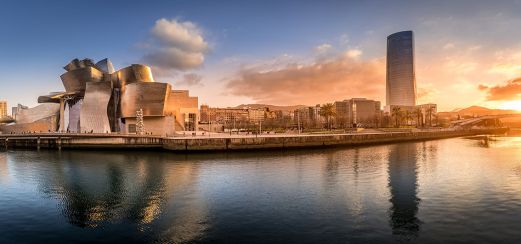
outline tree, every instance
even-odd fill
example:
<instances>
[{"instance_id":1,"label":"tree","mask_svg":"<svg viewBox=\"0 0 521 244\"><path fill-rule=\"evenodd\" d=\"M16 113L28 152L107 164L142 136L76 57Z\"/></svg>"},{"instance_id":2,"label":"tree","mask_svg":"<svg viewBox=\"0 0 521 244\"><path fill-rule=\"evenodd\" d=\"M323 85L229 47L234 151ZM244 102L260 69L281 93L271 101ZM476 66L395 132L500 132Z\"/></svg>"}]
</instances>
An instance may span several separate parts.
<instances>
[{"instance_id":1,"label":"tree","mask_svg":"<svg viewBox=\"0 0 521 244\"><path fill-rule=\"evenodd\" d=\"M331 118L337 115L334 109L334 105L331 103L325 103L327 104L323 104L320 109L320 115L326 118L327 123L327 127L330 131L331 127Z\"/></svg>"},{"instance_id":2,"label":"tree","mask_svg":"<svg viewBox=\"0 0 521 244\"><path fill-rule=\"evenodd\" d=\"M413 115L409 110L405 110L406 125L409 126L410 124L410 122L413 117L412 115Z\"/></svg>"},{"instance_id":3,"label":"tree","mask_svg":"<svg viewBox=\"0 0 521 244\"><path fill-rule=\"evenodd\" d=\"M414 109L412 113L416 118L416 127L422 127L422 118L421 120L422 114L421 109L418 107L414 108Z\"/></svg>"}]
</instances>

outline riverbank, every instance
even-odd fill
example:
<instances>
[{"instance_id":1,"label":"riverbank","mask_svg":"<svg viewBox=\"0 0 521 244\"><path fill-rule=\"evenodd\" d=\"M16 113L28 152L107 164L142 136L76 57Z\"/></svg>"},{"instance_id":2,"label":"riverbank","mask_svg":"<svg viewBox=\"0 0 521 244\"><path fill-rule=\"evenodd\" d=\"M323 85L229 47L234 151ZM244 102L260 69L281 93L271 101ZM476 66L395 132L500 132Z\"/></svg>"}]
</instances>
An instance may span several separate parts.
<instances>
[{"instance_id":1,"label":"riverbank","mask_svg":"<svg viewBox=\"0 0 521 244\"><path fill-rule=\"evenodd\" d=\"M506 128L497 128L495 129L449 130L402 132L357 133L329 134L267 135L252 136L236 135L223 135L184 137L167 137L108 134L67 134L53 133L31 134L0 134L0 148L4 149L13 148L44 149L124 149L132 148L139 149L159 149L178 152L217 151L268 149L281 149L315 147L349 146L390 143L409 141L428 140L485 134L501 134L507 132Z\"/></svg>"}]
</instances>

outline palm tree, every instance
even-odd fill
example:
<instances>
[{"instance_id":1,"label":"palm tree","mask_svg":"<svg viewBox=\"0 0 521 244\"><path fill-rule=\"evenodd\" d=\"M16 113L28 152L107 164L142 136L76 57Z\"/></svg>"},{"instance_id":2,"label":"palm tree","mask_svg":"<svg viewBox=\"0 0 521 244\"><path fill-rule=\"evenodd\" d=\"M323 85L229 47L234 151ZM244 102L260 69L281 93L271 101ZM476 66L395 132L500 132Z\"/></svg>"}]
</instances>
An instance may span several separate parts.
<instances>
[{"instance_id":1,"label":"palm tree","mask_svg":"<svg viewBox=\"0 0 521 244\"><path fill-rule=\"evenodd\" d=\"M328 130L329 129L330 131L331 127L331 118L335 116L336 116L336 112L334 109L334 105L331 103L325 103L327 104L323 104L320 109L320 115L326 118Z\"/></svg>"},{"instance_id":2,"label":"palm tree","mask_svg":"<svg viewBox=\"0 0 521 244\"><path fill-rule=\"evenodd\" d=\"M411 111L410 111L409 115L411 120L413 121L416 126L417 127L418 127L418 123L417 118L418 118L417 114L417 110L415 108Z\"/></svg>"},{"instance_id":3,"label":"palm tree","mask_svg":"<svg viewBox=\"0 0 521 244\"><path fill-rule=\"evenodd\" d=\"M395 127L399 127L399 123L401 112L401 108L399 107L393 107L391 113L392 111L392 117L396 118L395 119Z\"/></svg>"},{"instance_id":4,"label":"palm tree","mask_svg":"<svg viewBox=\"0 0 521 244\"><path fill-rule=\"evenodd\" d=\"M410 122L412 118L412 114L409 110L405 110L406 125L409 126L410 124Z\"/></svg>"}]
</instances>

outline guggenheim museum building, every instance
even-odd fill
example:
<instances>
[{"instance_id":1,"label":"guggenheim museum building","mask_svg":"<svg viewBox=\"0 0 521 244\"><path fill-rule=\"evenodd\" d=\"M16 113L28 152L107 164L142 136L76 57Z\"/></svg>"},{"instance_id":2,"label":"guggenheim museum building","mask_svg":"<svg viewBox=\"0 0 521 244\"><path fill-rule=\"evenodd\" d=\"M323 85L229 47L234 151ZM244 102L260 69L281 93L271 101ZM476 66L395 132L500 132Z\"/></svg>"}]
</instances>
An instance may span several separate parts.
<instances>
[{"instance_id":1,"label":"guggenheim museum building","mask_svg":"<svg viewBox=\"0 0 521 244\"><path fill-rule=\"evenodd\" d=\"M13 116L16 122L0 127L2 133L40 132L98 133L130 133L143 132L154 135L167 136L173 135L177 131L197 131L198 113L198 97L190 97L188 90L173 90L171 85L167 83L155 82L150 67L140 64L134 64L116 71L110 60L104 59L96 63L90 59L74 59L64 67L66 72L60 76L65 91L51 93L37 98L40 105L33 108L19 109Z\"/></svg>"}]
</instances>

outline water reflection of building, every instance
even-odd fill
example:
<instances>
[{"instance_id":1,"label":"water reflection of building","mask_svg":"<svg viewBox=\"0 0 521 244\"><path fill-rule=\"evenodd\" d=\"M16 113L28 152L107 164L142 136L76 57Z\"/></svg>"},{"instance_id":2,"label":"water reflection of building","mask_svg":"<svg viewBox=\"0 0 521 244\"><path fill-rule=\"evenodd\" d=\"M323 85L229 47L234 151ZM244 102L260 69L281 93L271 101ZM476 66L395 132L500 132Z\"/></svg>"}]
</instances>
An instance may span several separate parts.
<instances>
[{"instance_id":1,"label":"water reflection of building","mask_svg":"<svg viewBox=\"0 0 521 244\"><path fill-rule=\"evenodd\" d=\"M0 182L6 181L8 179L9 175L9 171L7 161L7 157L6 153L0 153Z\"/></svg>"},{"instance_id":2,"label":"water reflection of building","mask_svg":"<svg viewBox=\"0 0 521 244\"><path fill-rule=\"evenodd\" d=\"M143 230L148 225L161 226L165 233L159 233L167 242L183 240L188 241L201 236L207 226L205 204L197 197L182 206L175 205L176 198L183 196L188 189L192 190L191 196L197 196L197 189L191 189L199 175L197 163L186 161L177 162L175 156L163 154L145 154L95 153L63 152L61 156L50 154L45 155L56 162L42 179L39 187L41 192L48 194L61 201L62 212L69 223L80 227L95 228L108 222L122 221L136 225ZM159 216L164 216L163 220L159 220Z\"/></svg>"},{"instance_id":3,"label":"water reflection of building","mask_svg":"<svg viewBox=\"0 0 521 244\"><path fill-rule=\"evenodd\" d=\"M390 201L392 205L390 209L390 224L394 235L400 239L409 240L417 236L420 229L420 222L417 216L418 208L420 200L417 196L418 179L417 152L416 144L411 143L399 144L393 145L389 154L388 170L389 176Z\"/></svg>"}]
</instances>

